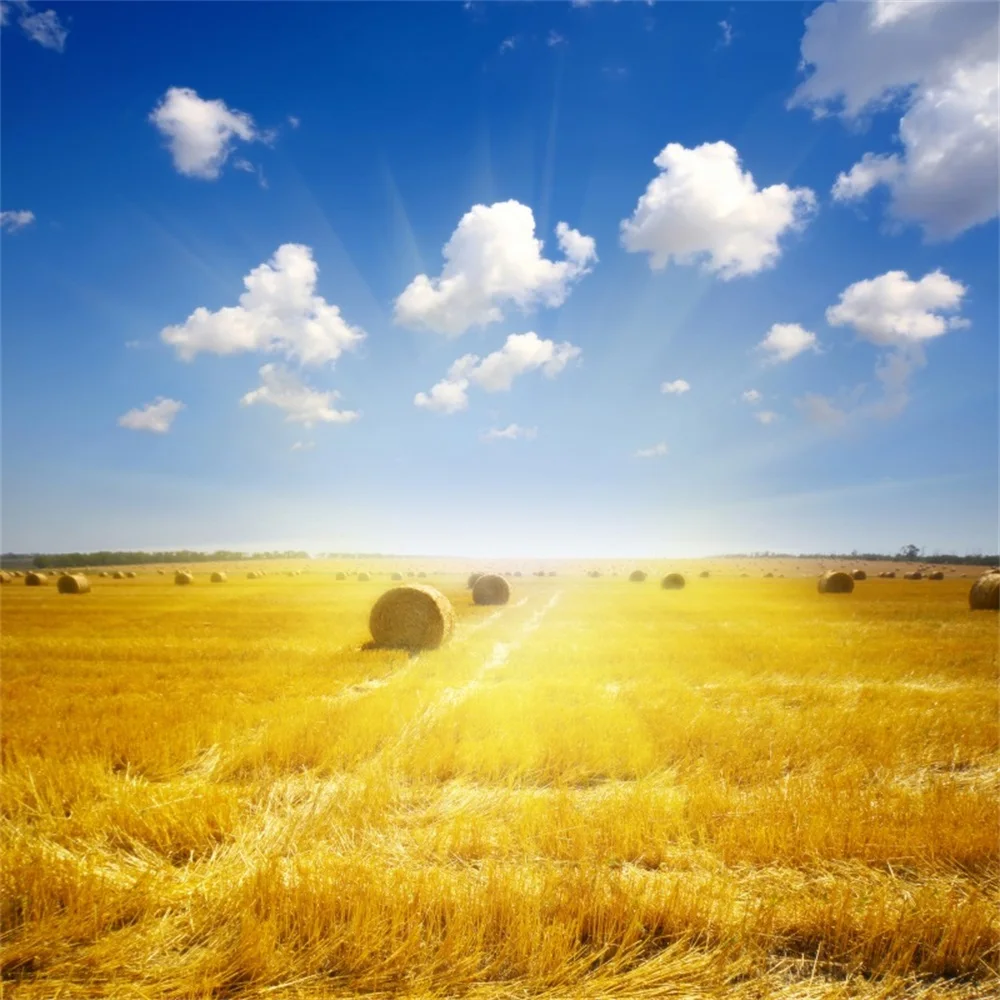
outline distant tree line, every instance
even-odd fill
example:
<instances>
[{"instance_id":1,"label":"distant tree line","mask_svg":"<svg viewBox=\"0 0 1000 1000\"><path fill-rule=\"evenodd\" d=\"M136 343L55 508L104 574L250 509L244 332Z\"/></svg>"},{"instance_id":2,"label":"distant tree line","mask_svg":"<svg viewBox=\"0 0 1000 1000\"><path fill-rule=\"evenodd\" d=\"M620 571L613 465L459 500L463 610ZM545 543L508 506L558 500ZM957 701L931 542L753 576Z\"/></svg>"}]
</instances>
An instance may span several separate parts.
<instances>
[{"instance_id":1,"label":"distant tree line","mask_svg":"<svg viewBox=\"0 0 1000 1000\"><path fill-rule=\"evenodd\" d=\"M186 550L156 552L136 551L114 551L30 554L5 553L0 558L2 565L30 564L39 569L54 567L78 567L124 565L138 565L154 563L179 563L222 562L269 559L306 559L311 557L304 551L276 551L248 553L225 550L210 552Z\"/></svg>"},{"instance_id":2,"label":"distant tree line","mask_svg":"<svg viewBox=\"0 0 1000 1000\"><path fill-rule=\"evenodd\" d=\"M902 546L895 554L863 552L855 550L848 554L842 553L815 553L791 554L767 551L724 556L723 558L779 558L792 559L796 558L835 561L880 561L913 562L922 561L945 565L951 564L958 565L1000 565L1000 555L973 554L969 555L946 554L936 552L928 554L921 548L913 544Z\"/></svg>"}]
</instances>

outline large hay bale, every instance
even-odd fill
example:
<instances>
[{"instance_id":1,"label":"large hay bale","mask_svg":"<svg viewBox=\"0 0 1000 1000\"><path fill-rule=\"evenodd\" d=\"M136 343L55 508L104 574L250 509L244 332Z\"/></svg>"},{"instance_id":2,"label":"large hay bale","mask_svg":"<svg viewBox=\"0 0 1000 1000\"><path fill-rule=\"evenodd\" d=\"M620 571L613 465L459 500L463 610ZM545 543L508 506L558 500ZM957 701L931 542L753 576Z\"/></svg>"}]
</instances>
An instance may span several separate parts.
<instances>
[{"instance_id":1,"label":"large hay bale","mask_svg":"<svg viewBox=\"0 0 1000 1000\"><path fill-rule=\"evenodd\" d=\"M918 570L904 573L903 578L907 580L921 580L923 577L923 573Z\"/></svg>"},{"instance_id":2,"label":"large hay bale","mask_svg":"<svg viewBox=\"0 0 1000 1000\"><path fill-rule=\"evenodd\" d=\"M335 579L339 581L346 580L346 572L338 571L335 575Z\"/></svg>"},{"instance_id":3,"label":"large hay bale","mask_svg":"<svg viewBox=\"0 0 1000 1000\"><path fill-rule=\"evenodd\" d=\"M683 589L686 582L682 574L676 572L672 572L663 577L661 584L661 588L670 590Z\"/></svg>"},{"instance_id":4,"label":"large hay bale","mask_svg":"<svg viewBox=\"0 0 1000 1000\"><path fill-rule=\"evenodd\" d=\"M944 580L944 572L940 570L936 570L928 574L928 580Z\"/></svg>"},{"instance_id":5,"label":"large hay bale","mask_svg":"<svg viewBox=\"0 0 1000 1000\"><path fill-rule=\"evenodd\" d=\"M854 579L851 574L841 571L828 571L819 577L817 586L819 593L851 593L854 588Z\"/></svg>"},{"instance_id":6,"label":"large hay bale","mask_svg":"<svg viewBox=\"0 0 1000 1000\"><path fill-rule=\"evenodd\" d=\"M482 573L474 572L469 575L467 582L467 589L473 589L476 583L483 575Z\"/></svg>"},{"instance_id":7,"label":"large hay bale","mask_svg":"<svg viewBox=\"0 0 1000 1000\"><path fill-rule=\"evenodd\" d=\"M867 579L867 574L865 570L859 568L852 570L851 574L852 578L856 581L862 581Z\"/></svg>"},{"instance_id":8,"label":"large hay bale","mask_svg":"<svg viewBox=\"0 0 1000 1000\"><path fill-rule=\"evenodd\" d=\"M637 569L630 573L629 578L629 582L645 582L647 575L644 571Z\"/></svg>"},{"instance_id":9,"label":"large hay bale","mask_svg":"<svg viewBox=\"0 0 1000 1000\"><path fill-rule=\"evenodd\" d=\"M970 610L1000 610L1000 570L994 569L980 576L971 587L969 594L969 604Z\"/></svg>"},{"instance_id":10,"label":"large hay bale","mask_svg":"<svg viewBox=\"0 0 1000 1000\"><path fill-rule=\"evenodd\" d=\"M215 583L220 583L227 582L227 573L220 571L214 571L210 577L210 582Z\"/></svg>"},{"instance_id":11,"label":"large hay bale","mask_svg":"<svg viewBox=\"0 0 1000 1000\"><path fill-rule=\"evenodd\" d=\"M388 648L400 648L412 650L437 648L449 638L454 628L455 616L451 604L446 597L433 587L419 584L408 584L390 589L377 600L370 613L369 628L375 645Z\"/></svg>"},{"instance_id":12,"label":"large hay bale","mask_svg":"<svg viewBox=\"0 0 1000 1000\"><path fill-rule=\"evenodd\" d=\"M478 605L502 605L508 602L510 595L510 586L502 576L491 574L479 576L472 590L473 602Z\"/></svg>"},{"instance_id":13,"label":"large hay bale","mask_svg":"<svg viewBox=\"0 0 1000 1000\"><path fill-rule=\"evenodd\" d=\"M26 586L41 586L46 585L49 581L47 576L44 572L27 571L24 578Z\"/></svg>"},{"instance_id":14,"label":"large hay bale","mask_svg":"<svg viewBox=\"0 0 1000 1000\"><path fill-rule=\"evenodd\" d=\"M372 579L368 572L361 572L357 574L357 580L360 582L368 582Z\"/></svg>"},{"instance_id":15,"label":"large hay bale","mask_svg":"<svg viewBox=\"0 0 1000 1000\"><path fill-rule=\"evenodd\" d=\"M64 574L58 579L57 588L59 593L72 594L85 594L90 592L90 585L86 576L82 574Z\"/></svg>"},{"instance_id":16,"label":"large hay bale","mask_svg":"<svg viewBox=\"0 0 1000 1000\"><path fill-rule=\"evenodd\" d=\"M174 574L174 583L177 585L188 585L193 583L193 574L187 571L179 570Z\"/></svg>"},{"instance_id":17,"label":"large hay bale","mask_svg":"<svg viewBox=\"0 0 1000 1000\"><path fill-rule=\"evenodd\" d=\"M0 570L0 584L6 584L12 582L14 578L12 575L5 571Z\"/></svg>"},{"instance_id":18,"label":"large hay bale","mask_svg":"<svg viewBox=\"0 0 1000 1000\"><path fill-rule=\"evenodd\" d=\"M397 571L396 572L392 572L390 578L394 581L403 581L403 574Z\"/></svg>"}]
</instances>

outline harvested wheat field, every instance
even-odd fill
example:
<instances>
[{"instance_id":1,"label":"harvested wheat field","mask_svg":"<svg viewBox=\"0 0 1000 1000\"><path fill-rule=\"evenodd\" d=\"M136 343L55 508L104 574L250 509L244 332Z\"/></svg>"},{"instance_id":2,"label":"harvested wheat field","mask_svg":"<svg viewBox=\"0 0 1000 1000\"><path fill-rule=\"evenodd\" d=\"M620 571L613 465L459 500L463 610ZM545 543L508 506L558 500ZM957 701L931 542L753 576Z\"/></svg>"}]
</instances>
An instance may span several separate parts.
<instances>
[{"instance_id":1,"label":"harvested wheat field","mask_svg":"<svg viewBox=\"0 0 1000 1000\"><path fill-rule=\"evenodd\" d=\"M680 569L688 586L674 593L566 563L557 575L512 581L508 604L476 606L461 564L428 570L455 613L454 629L440 648L413 652L374 646L368 628L371 607L390 586L385 572L347 588L334 580L357 567L319 562L304 576L229 577L227 586L175 587L169 574L94 580L87 600L68 601L53 587L3 589L2 970L8 996L20 998L468 997L473 998L970 998L991 996L998 964L997 616L969 609L969 577L948 578L931 586L869 575L847 595L817 593L818 570L763 581L776 565L740 566L690 562L646 566L653 579Z\"/></svg>"}]
</instances>

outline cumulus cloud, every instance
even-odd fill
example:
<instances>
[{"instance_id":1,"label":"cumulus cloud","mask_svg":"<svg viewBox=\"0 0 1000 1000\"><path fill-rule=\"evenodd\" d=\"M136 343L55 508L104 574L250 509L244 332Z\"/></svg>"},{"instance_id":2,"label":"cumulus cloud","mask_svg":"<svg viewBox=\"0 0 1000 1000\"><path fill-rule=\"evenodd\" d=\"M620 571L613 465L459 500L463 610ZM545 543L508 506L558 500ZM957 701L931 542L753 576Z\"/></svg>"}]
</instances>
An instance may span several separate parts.
<instances>
[{"instance_id":1,"label":"cumulus cloud","mask_svg":"<svg viewBox=\"0 0 1000 1000\"><path fill-rule=\"evenodd\" d=\"M443 250L444 266L440 276L417 275L395 301L395 322L415 328L421 328L456 337L471 327L485 325L503 320L503 308L510 303L524 311L539 305L556 308L566 300L572 283L589 272L591 264L597 260L595 241L560 221L555 232L565 260L553 261L542 256L543 242L535 237L535 221L531 208L513 200L487 205L476 205L464 215Z\"/></svg>"},{"instance_id":2,"label":"cumulus cloud","mask_svg":"<svg viewBox=\"0 0 1000 1000\"><path fill-rule=\"evenodd\" d=\"M805 226L815 207L815 196L810 189L777 184L759 190L750 172L742 170L737 149L725 142L714 142L689 149L677 143L669 143L653 160L661 172L648 184L631 217L620 223L622 244L630 252L648 252L651 268L660 270L672 262L685 265L701 262L703 269L725 280L757 273L775 265L781 253L780 238Z\"/></svg>"},{"instance_id":3,"label":"cumulus cloud","mask_svg":"<svg viewBox=\"0 0 1000 1000\"><path fill-rule=\"evenodd\" d=\"M514 440L519 439L532 440L537 437L537 428L533 427L529 428L523 427L515 423L511 423L506 427L501 429L493 428L481 435L481 440L488 442L500 440Z\"/></svg>"},{"instance_id":4,"label":"cumulus cloud","mask_svg":"<svg viewBox=\"0 0 1000 1000\"><path fill-rule=\"evenodd\" d=\"M762 395L757 389L750 389L743 392L741 397L743 400L751 405L755 405L762 400Z\"/></svg>"},{"instance_id":5,"label":"cumulus cloud","mask_svg":"<svg viewBox=\"0 0 1000 1000\"><path fill-rule=\"evenodd\" d=\"M252 142L263 137L249 114L229 108L222 99L203 100L192 88L170 87L148 118L165 138L176 168L183 175L210 180L217 178L236 141Z\"/></svg>"},{"instance_id":6,"label":"cumulus cloud","mask_svg":"<svg viewBox=\"0 0 1000 1000\"><path fill-rule=\"evenodd\" d=\"M35 221L35 216L33 212L28 210L18 210L14 211L0 211L0 230L10 233L15 232L31 224Z\"/></svg>"},{"instance_id":7,"label":"cumulus cloud","mask_svg":"<svg viewBox=\"0 0 1000 1000\"><path fill-rule=\"evenodd\" d=\"M787 362L807 350L818 351L817 338L815 334L794 323L790 324L776 323L770 329L762 341L757 345L758 349L767 353L770 361L774 363Z\"/></svg>"},{"instance_id":8,"label":"cumulus cloud","mask_svg":"<svg viewBox=\"0 0 1000 1000\"><path fill-rule=\"evenodd\" d=\"M778 414L772 411L763 410L761 411L756 411L753 415L756 420L763 425L768 425L777 421L779 418Z\"/></svg>"},{"instance_id":9,"label":"cumulus cloud","mask_svg":"<svg viewBox=\"0 0 1000 1000\"><path fill-rule=\"evenodd\" d=\"M270 363L260 367L259 372L262 384L242 397L241 404L247 406L261 403L277 407L286 413L286 421L301 424L308 428L317 423L349 423L357 420L361 415L355 411L338 410L332 404L341 397L337 391L321 391L309 387L282 365Z\"/></svg>"},{"instance_id":10,"label":"cumulus cloud","mask_svg":"<svg viewBox=\"0 0 1000 1000\"><path fill-rule=\"evenodd\" d=\"M851 201L865 197L875 186L884 185L890 193L890 213L896 220L922 225L927 239L949 239L998 215L997 180L1000 169L1000 82L997 40L999 7L994 3L941 3L881 1L876 3L825 3L809 15L801 45L802 63L808 74L788 103L792 106L809 106L819 116L836 112L851 123L866 115L901 108L897 151L865 154L858 163L838 176L832 190L835 201Z\"/></svg>"},{"instance_id":11,"label":"cumulus cloud","mask_svg":"<svg viewBox=\"0 0 1000 1000\"><path fill-rule=\"evenodd\" d=\"M130 410L118 419L118 425L127 429L157 433L165 433L169 431L176 416L184 407L184 403L168 398L158 397L155 401L144 406Z\"/></svg>"},{"instance_id":12,"label":"cumulus cloud","mask_svg":"<svg viewBox=\"0 0 1000 1000\"><path fill-rule=\"evenodd\" d=\"M633 457L642 459L651 458L655 458L665 456L668 452L668 448L665 442L661 442L647 448L642 448L635 451Z\"/></svg>"},{"instance_id":13,"label":"cumulus cloud","mask_svg":"<svg viewBox=\"0 0 1000 1000\"><path fill-rule=\"evenodd\" d=\"M535 332L508 335L503 347L481 359L475 354L464 355L453 363L444 379L434 385L429 393L418 392L413 403L418 407L445 414L455 413L468 407L468 387L475 385L487 392L509 391L515 378L530 371L539 370L548 378L553 378L563 371L570 362L580 357L581 349L567 342L556 344L553 340L539 338Z\"/></svg>"},{"instance_id":14,"label":"cumulus cloud","mask_svg":"<svg viewBox=\"0 0 1000 1000\"><path fill-rule=\"evenodd\" d=\"M878 346L896 346L918 344L969 324L959 316L942 315L958 312L967 289L963 284L936 270L913 282L905 271L890 271L873 279L858 281L841 293L839 304L826 309L826 320L832 326L850 326L863 338Z\"/></svg>"},{"instance_id":15,"label":"cumulus cloud","mask_svg":"<svg viewBox=\"0 0 1000 1000\"><path fill-rule=\"evenodd\" d=\"M51 10L36 12L29 3L20 0L14 4L20 12L18 24L24 33L31 39L44 47L60 53L64 51L69 29L62 24L57 13ZM0 4L0 25L7 25L12 13L11 4Z\"/></svg>"},{"instance_id":16,"label":"cumulus cloud","mask_svg":"<svg viewBox=\"0 0 1000 1000\"><path fill-rule=\"evenodd\" d=\"M688 392L691 388L688 382L683 379L678 379L671 381L662 383L660 389L661 393L668 394L682 394Z\"/></svg>"},{"instance_id":17,"label":"cumulus cloud","mask_svg":"<svg viewBox=\"0 0 1000 1000\"><path fill-rule=\"evenodd\" d=\"M356 348L365 337L364 331L347 323L337 307L315 293L318 271L311 248L297 244L283 244L270 260L253 269L243 280L246 291L239 297L239 305L226 307L214 312L198 307L183 324L167 327L161 333L161 339L174 347L181 359L190 360L202 351L222 355L253 351L279 353L306 365L333 362L345 351Z\"/></svg>"}]
</instances>

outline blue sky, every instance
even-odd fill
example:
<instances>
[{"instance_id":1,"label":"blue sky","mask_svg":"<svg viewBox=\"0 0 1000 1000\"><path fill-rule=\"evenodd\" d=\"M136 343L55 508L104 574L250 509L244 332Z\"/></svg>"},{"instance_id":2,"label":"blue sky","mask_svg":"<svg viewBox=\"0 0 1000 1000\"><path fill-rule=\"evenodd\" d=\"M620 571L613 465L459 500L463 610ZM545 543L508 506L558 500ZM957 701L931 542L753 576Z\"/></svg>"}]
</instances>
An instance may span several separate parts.
<instances>
[{"instance_id":1,"label":"blue sky","mask_svg":"<svg viewBox=\"0 0 1000 1000\"><path fill-rule=\"evenodd\" d=\"M931 551L996 551L998 454L997 7L992 4L617 4L5 4L2 32L3 550L225 547L514 556L688 556L737 551L894 550L912 541Z\"/></svg>"}]
</instances>

